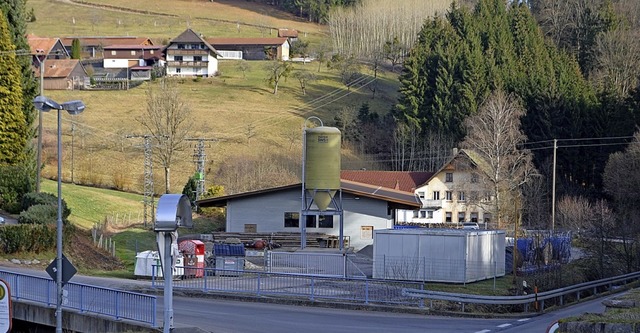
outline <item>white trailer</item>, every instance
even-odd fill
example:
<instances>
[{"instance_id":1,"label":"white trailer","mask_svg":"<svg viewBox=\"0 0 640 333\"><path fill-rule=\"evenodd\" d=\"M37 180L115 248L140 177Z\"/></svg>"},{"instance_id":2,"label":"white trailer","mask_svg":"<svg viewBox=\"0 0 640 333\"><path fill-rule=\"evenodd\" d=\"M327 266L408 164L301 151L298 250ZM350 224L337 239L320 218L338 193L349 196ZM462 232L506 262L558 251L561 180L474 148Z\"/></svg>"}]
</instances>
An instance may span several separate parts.
<instances>
[{"instance_id":1,"label":"white trailer","mask_svg":"<svg viewBox=\"0 0 640 333\"><path fill-rule=\"evenodd\" d=\"M436 282L465 283L482 280L505 275L505 232L500 230L429 229L419 228L414 229L390 230L375 230L374 237L373 278L386 279Z\"/></svg>"}]
</instances>

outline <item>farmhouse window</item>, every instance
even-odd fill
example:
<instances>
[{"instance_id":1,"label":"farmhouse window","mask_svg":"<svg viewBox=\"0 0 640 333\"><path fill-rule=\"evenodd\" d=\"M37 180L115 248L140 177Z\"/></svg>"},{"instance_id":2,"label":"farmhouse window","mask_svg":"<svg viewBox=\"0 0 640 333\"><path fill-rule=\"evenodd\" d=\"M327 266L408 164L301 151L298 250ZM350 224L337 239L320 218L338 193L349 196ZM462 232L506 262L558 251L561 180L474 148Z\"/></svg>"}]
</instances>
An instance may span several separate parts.
<instances>
[{"instance_id":1,"label":"farmhouse window","mask_svg":"<svg viewBox=\"0 0 640 333\"><path fill-rule=\"evenodd\" d=\"M438 191L434 191L433 194L433 200L440 200L440 192Z\"/></svg>"},{"instance_id":2,"label":"farmhouse window","mask_svg":"<svg viewBox=\"0 0 640 333\"><path fill-rule=\"evenodd\" d=\"M458 222L464 222L465 220L466 215L465 212L458 212Z\"/></svg>"},{"instance_id":3,"label":"farmhouse window","mask_svg":"<svg viewBox=\"0 0 640 333\"><path fill-rule=\"evenodd\" d=\"M419 217L422 218L426 218L426 212L425 210L421 210L419 211L420 215Z\"/></svg>"},{"instance_id":4,"label":"farmhouse window","mask_svg":"<svg viewBox=\"0 0 640 333\"><path fill-rule=\"evenodd\" d=\"M183 61L183 56L175 56L174 59L176 61Z\"/></svg>"},{"instance_id":5,"label":"farmhouse window","mask_svg":"<svg viewBox=\"0 0 640 333\"><path fill-rule=\"evenodd\" d=\"M430 210L428 210L427 213L427 218L429 219L433 219L434 215L434 211Z\"/></svg>"},{"instance_id":6,"label":"farmhouse window","mask_svg":"<svg viewBox=\"0 0 640 333\"><path fill-rule=\"evenodd\" d=\"M470 218L471 222L476 222L477 224L478 220L478 212L471 212L470 214Z\"/></svg>"},{"instance_id":7,"label":"farmhouse window","mask_svg":"<svg viewBox=\"0 0 640 333\"><path fill-rule=\"evenodd\" d=\"M297 212L285 212L284 215L284 227L287 228L298 228L299 226L299 213Z\"/></svg>"},{"instance_id":8,"label":"farmhouse window","mask_svg":"<svg viewBox=\"0 0 640 333\"><path fill-rule=\"evenodd\" d=\"M446 173L445 178L445 182L453 182L453 173Z\"/></svg>"},{"instance_id":9,"label":"farmhouse window","mask_svg":"<svg viewBox=\"0 0 640 333\"><path fill-rule=\"evenodd\" d=\"M425 192L418 192L418 195L420 199L424 199L425 197Z\"/></svg>"},{"instance_id":10,"label":"farmhouse window","mask_svg":"<svg viewBox=\"0 0 640 333\"><path fill-rule=\"evenodd\" d=\"M460 191L458 195L458 201L465 201L465 193L464 191Z\"/></svg>"},{"instance_id":11,"label":"farmhouse window","mask_svg":"<svg viewBox=\"0 0 640 333\"><path fill-rule=\"evenodd\" d=\"M445 222L452 222L452 212L446 212L445 215Z\"/></svg>"},{"instance_id":12,"label":"farmhouse window","mask_svg":"<svg viewBox=\"0 0 640 333\"><path fill-rule=\"evenodd\" d=\"M445 194L445 199L449 201L453 200L452 199L452 191L446 191Z\"/></svg>"},{"instance_id":13,"label":"farmhouse window","mask_svg":"<svg viewBox=\"0 0 640 333\"><path fill-rule=\"evenodd\" d=\"M333 228L333 215L319 215L318 218L318 227L321 228Z\"/></svg>"},{"instance_id":14,"label":"farmhouse window","mask_svg":"<svg viewBox=\"0 0 640 333\"><path fill-rule=\"evenodd\" d=\"M117 51L116 50L112 50L111 53L111 55L116 55Z\"/></svg>"},{"instance_id":15,"label":"farmhouse window","mask_svg":"<svg viewBox=\"0 0 640 333\"><path fill-rule=\"evenodd\" d=\"M490 213L485 213L483 214L484 220L485 223L490 223L492 218L492 214Z\"/></svg>"},{"instance_id":16,"label":"farmhouse window","mask_svg":"<svg viewBox=\"0 0 640 333\"><path fill-rule=\"evenodd\" d=\"M135 56L136 55L136 51L134 50L129 51L131 52L131 55Z\"/></svg>"},{"instance_id":17,"label":"farmhouse window","mask_svg":"<svg viewBox=\"0 0 640 333\"><path fill-rule=\"evenodd\" d=\"M178 44L177 47L179 49L185 49L185 44Z\"/></svg>"}]
</instances>

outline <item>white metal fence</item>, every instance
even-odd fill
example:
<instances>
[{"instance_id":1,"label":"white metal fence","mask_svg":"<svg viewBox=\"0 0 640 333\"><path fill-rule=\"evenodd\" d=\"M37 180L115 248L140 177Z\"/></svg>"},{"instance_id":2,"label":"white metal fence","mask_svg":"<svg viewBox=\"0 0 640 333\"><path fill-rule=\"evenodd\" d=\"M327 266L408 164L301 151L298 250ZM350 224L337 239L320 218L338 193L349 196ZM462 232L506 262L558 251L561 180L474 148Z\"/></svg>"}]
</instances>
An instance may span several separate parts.
<instances>
[{"instance_id":1,"label":"white metal fence","mask_svg":"<svg viewBox=\"0 0 640 333\"><path fill-rule=\"evenodd\" d=\"M266 271L272 273L291 273L317 276L336 277L367 277L352 260L354 254L339 253L281 252L268 251L266 259Z\"/></svg>"}]
</instances>

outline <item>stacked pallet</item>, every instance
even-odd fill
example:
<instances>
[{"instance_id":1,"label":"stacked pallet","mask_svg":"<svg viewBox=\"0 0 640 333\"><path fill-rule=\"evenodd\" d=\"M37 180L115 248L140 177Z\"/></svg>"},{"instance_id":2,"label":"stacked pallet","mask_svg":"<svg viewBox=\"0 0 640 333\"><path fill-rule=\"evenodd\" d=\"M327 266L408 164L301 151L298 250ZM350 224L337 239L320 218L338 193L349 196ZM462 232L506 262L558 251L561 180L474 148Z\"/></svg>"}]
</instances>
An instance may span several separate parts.
<instances>
[{"instance_id":1,"label":"stacked pallet","mask_svg":"<svg viewBox=\"0 0 640 333\"><path fill-rule=\"evenodd\" d=\"M228 238L237 238L243 243L251 243L258 239L262 239L271 243L280 245L282 247L292 247L290 248L300 247L300 233L289 232L267 233L248 233L226 232L212 232L214 242L221 242ZM319 239L326 239L328 235L321 233L307 233L307 238L306 247L320 247L319 243Z\"/></svg>"}]
</instances>

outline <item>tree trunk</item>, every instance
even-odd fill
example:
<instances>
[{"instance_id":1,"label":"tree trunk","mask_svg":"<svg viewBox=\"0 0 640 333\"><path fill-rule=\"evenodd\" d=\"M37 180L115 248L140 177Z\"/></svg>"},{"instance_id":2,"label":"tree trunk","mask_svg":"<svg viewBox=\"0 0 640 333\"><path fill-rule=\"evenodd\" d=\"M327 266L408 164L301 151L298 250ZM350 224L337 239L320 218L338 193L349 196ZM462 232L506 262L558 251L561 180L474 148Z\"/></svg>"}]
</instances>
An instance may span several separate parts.
<instances>
[{"instance_id":1,"label":"tree trunk","mask_svg":"<svg viewBox=\"0 0 640 333\"><path fill-rule=\"evenodd\" d=\"M169 167L165 167L165 193L170 193L170 169Z\"/></svg>"}]
</instances>

